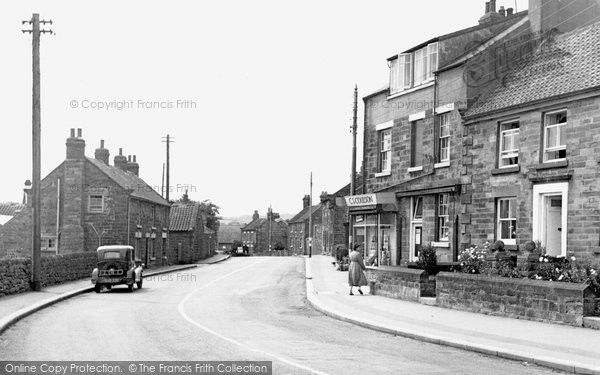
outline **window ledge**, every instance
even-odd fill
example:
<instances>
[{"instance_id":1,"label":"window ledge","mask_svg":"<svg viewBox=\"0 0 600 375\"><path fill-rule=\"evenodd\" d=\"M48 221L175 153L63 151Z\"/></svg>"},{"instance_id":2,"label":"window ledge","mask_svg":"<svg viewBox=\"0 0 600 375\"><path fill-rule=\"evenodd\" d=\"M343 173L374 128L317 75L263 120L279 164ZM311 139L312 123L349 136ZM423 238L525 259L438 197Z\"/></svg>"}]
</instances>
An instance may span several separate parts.
<instances>
[{"instance_id":1,"label":"window ledge","mask_svg":"<svg viewBox=\"0 0 600 375\"><path fill-rule=\"evenodd\" d=\"M419 166L415 167L411 167L407 169L407 172L410 173L418 172L423 170L423 166Z\"/></svg>"},{"instance_id":2,"label":"window ledge","mask_svg":"<svg viewBox=\"0 0 600 375\"><path fill-rule=\"evenodd\" d=\"M391 171L382 171L384 172L375 173L375 178L390 176L391 176Z\"/></svg>"},{"instance_id":3,"label":"window ledge","mask_svg":"<svg viewBox=\"0 0 600 375\"><path fill-rule=\"evenodd\" d=\"M389 100L417 91L425 88L433 86L434 82L433 80L428 82L427 82L415 87L405 90L390 95L385 99Z\"/></svg>"},{"instance_id":4,"label":"window ledge","mask_svg":"<svg viewBox=\"0 0 600 375\"><path fill-rule=\"evenodd\" d=\"M560 160L554 161L547 161L541 164L536 165L532 168L534 168L537 170L543 170L547 169L560 168L566 167L568 166L568 162L565 158Z\"/></svg>"},{"instance_id":5,"label":"window ledge","mask_svg":"<svg viewBox=\"0 0 600 375\"><path fill-rule=\"evenodd\" d=\"M442 242L431 242L431 246L433 247L444 248L449 248L451 243L444 241Z\"/></svg>"},{"instance_id":6,"label":"window ledge","mask_svg":"<svg viewBox=\"0 0 600 375\"><path fill-rule=\"evenodd\" d=\"M444 168L450 167L450 161L446 161L442 162L434 164L434 167L435 169Z\"/></svg>"},{"instance_id":7,"label":"window ledge","mask_svg":"<svg viewBox=\"0 0 600 375\"><path fill-rule=\"evenodd\" d=\"M502 168L493 169L491 172L492 175L498 175L512 173L516 173L520 171L520 167L519 165L515 165L515 166L506 167Z\"/></svg>"}]
</instances>

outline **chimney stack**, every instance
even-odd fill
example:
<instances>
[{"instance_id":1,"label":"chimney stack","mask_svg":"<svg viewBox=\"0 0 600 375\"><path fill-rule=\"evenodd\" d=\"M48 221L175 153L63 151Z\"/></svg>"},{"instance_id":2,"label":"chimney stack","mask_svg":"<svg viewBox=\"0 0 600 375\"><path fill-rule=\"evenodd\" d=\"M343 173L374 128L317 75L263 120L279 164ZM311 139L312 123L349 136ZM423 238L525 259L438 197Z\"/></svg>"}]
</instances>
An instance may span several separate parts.
<instances>
[{"instance_id":1,"label":"chimney stack","mask_svg":"<svg viewBox=\"0 0 600 375\"><path fill-rule=\"evenodd\" d=\"M479 24L484 24L489 22L493 22L499 20L502 16L496 12L496 0L489 0L491 1L485 3L485 13L479 20Z\"/></svg>"},{"instance_id":2,"label":"chimney stack","mask_svg":"<svg viewBox=\"0 0 600 375\"><path fill-rule=\"evenodd\" d=\"M104 148L104 140L100 140L100 147L95 150L95 159L103 162L107 165L109 165L109 158L110 154L108 149Z\"/></svg>"},{"instance_id":3,"label":"chimney stack","mask_svg":"<svg viewBox=\"0 0 600 375\"><path fill-rule=\"evenodd\" d=\"M252 218L253 221L258 219L259 217L258 210L255 210L253 215Z\"/></svg>"},{"instance_id":4,"label":"chimney stack","mask_svg":"<svg viewBox=\"0 0 600 375\"><path fill-rule=\"evenodd\" d=\"M506 11L506 16L510 16L513 15L514 9L512 8L507 8Z\"/></svg>"},{"instance_id":5,"label":"chimney stack","mask_svg":"<svg viewBox=\"0 0 600 375\"><path fill-rule=\"evenodd\" d=\"M114 157L114 166L126 171L127 159L122 153L122 148L119 148L119 154Z\"/></svg>"},{"instance_id":6,"label":"chimney stack","mask_svg":"<svg viewBox=\"0 0 600 375\"><path fill-rule=\"evenodd\" d=\"M498 13L499 13L501 17L505 17L506 16L506 12L504 6L501 6L499 9Z\"/></svg>"},{"instance_id":7,"label":"chimney stack","mask_svg":"<svg viewBox=\"0 0 600 375\"><path fill-rule=\"evenodd\" d=\"M70 136L66 142L66 159L85 159L85 142L82 138L82 132L81 128L77 129L77 136L75 136L75 129L71 127L70 132Z\"/></svg>"},{"instance_id":8,"label":"chimney stack","mask_svg":"<svg viewBox=\"0 0 600 375\"><path fill-rule=\"evenodd\" d=\"M128 161L126 165L126 170L136 175L137 176L139 176L139 166L136 160L136 155L133 155L133 159L131 155L128 156Z\"/></svg>"},{"instance_id":9,"label":"chimney stack","mask_svg":"<svg viewBox=\"0 0 600 375\"><path fill-rule=\"evenodd\" d=\"M310 197L309 195L305 195L303 198L303 209L309 206L310 204Z\"/></svg>"},{"instance_id":10,"label":"chimney stack","mask_svg":"<svg viewBox=\"0 0 600 375\"><path fill-rule=\"evenodd\" d=\"M490 6L490 12L495 13L496 11L496 0L490 0L489 5L490 3L489 8Z\"/></svg>"}]
</instances>

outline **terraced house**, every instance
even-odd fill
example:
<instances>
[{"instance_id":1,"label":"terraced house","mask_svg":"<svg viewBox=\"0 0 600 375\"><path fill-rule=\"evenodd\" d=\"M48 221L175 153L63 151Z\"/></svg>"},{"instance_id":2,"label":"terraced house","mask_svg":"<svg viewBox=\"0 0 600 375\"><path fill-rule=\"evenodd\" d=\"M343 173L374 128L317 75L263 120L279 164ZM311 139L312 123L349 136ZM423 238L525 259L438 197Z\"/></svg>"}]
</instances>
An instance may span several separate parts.
<instances>
[{"instance_id":1,"label":"terraced house","mask_svg":"<svg viewBox=\"0 0 600 375\"><path fill-rule=\"evenodd\" d=\"M363 181L368 200L346 199L350 211L352 234L355 244L363 243L365 255L373 259L373 264L404 265L416 261L423 244L430 244L436 249L439 263L456 260L459 249L464 243L465 228L460 221L463 211L464 195L468 196L470 180L464 177L462 124L460 112L467 107L469 97L485 92L485 87L471 81L479 79L479 70L468 64L472 52L478 49L488 49L490 44L526 27L527 12L513 14L512 9L496 11L494 2L486 3L486 11L476 26L427 40L386 59L390 72L388 84L380 90L365 97Z\"/></svg>"},{"instance_id":2,"label":"terraced house","mask_svg":"<svg viewBox=\"0 0 600 375\"><path fill-rule=\"evenodd\" d=\"M464 224L473 242L500 240L521 259L527 255L521 247L527 240L540 241L549 255L573 255L600 263L600 50L600 6L597 1L573 1L565 2L551 1L530 1L529 18L530 32L535 35L548 35L532 54L519 61L518 67L508 72L502 81L464 113L464 148L463 168L470 171L472 197L463 207L470 220Z\"/></svg>"}]
</instances>

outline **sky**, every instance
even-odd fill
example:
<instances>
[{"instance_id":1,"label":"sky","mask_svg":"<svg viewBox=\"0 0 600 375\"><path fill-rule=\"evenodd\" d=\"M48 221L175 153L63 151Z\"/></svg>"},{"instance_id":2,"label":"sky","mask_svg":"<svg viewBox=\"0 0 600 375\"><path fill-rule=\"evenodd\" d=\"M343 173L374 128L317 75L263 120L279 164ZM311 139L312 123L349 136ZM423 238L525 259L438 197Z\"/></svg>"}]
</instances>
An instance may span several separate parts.
<instances>
[{"instance_id":1,"label":"sky","mask_svg":"<svg viewBox=\"0 0 600 375\"><path fill-rule=\"evenodd\" d=\"M170 161L171 200L180 198L187 188L190 200L210 200L219 206L222 217L249 215L256 210L264 217L269 206L281 214L294 214L302 209L302 197L310 192L310 172L313 176L313 202L317 202L322 191L333 193L349 183L351 166L353 89L356 83L359 91L358 135L358 169L362 159L363 97L386 85L388 78L387 58L431 38L475 25L485 10L485 0L356 1L136 1L45 1L4 2L0 7L0 44L3 48L0 73L1 177L0 202L21 201L24 181L31 178L31 36L21 32L32 13L40 13L40 18L54 22L44 27L56 33L41 36L42 179L65 159L65 142L71 128L81 128L86 142L86 155L92 158L102 139L110 152L110 164L121 147L125 155L136 155L142 179L160 191L166 152L162 140L168 133L172 138ZM526 10L527 0L498 1L496 5Z\"/></svg>"}]
</instances>

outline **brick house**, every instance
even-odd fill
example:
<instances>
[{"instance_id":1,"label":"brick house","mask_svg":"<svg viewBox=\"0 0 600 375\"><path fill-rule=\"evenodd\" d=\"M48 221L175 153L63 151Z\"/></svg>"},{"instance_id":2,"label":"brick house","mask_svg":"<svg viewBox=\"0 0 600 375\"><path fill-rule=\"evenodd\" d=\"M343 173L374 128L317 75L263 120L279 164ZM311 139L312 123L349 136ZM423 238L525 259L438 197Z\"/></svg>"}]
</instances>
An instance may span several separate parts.
<instances>
[{"instance_id":1,"label":"brick house","mask_svg":"<svg viewBox=\"0 0 600 375\"><path fill-rule=\"evenodd\" d=\"M313 205L311 211L310 206L310 196L306 195L303 198L303 209L288 221L288 247L292 253L308 255L309 251L308 241L309 235L309 211L312 212L312 223L313 227L312 238L313 236L312 253L314 254L323 252L324 246L322 220L322 204Z\"/></svg>"},{"instance_id":2,"label":"brick house","mask_svg":"<svg viewBox=\"0 0 600 375\"><path fill-rule=\"evenodd\" d=\"M241 240L243 245L249 247L249 254L253 255L267 254L274 249L277 244L281 245L285 247L287 243L287 232L288 224L280 218L278 213L274 213L269 209L267 214L267 218L260 218L258 211L254 212L252 221L245 226L241 228Z\"/></svg>"},{"instance_id":3,"label":"brick house","mask_svg":"<svg viewBox=\"0 0 600 375\"><path fill-rule=\"evenodd\" d=\"M507 73L501 82L463 113L464 126L463 139L464 148L463 168L470 172L470 198L464 205L465 229L473 243L500 240L520 259L528 256L521 246L528 240L540 241L549 254L585 258L598 265L600 260L600 143L600 23L592 21L600 19L600 7L597 2L590 7L588 1L572 1L567 5L555 0L541 1L530 1L529 17L531 33L535 35L551 35L516 67Z\"/></svg>"},{"instance_id":4,"label":"brick house","mask_svg":"<svg viewBox=\"0 0 600 375\"><path fill-rule=\"evenodd\" d=\"M173 259L177 259L177 263L192 263L208 257L210 253L210 242L208 237L214 235L214 232L205 226L206 220L201 211L198 203L176 203L171 206L169 226L170 245L169 256Z\"/></svg>"},{"instance_id":5,"label":"brick house","mask_svg":"<svg viewBox=\"0 0 600 375\"><path fill-rule=\"evenodd\" d=\"M109 165L109 152L104 146L104 140L95 152L95 158L85 157L85 143L80 130L71 129L70 137L66 141L66 159L41 181L41 220L42 254L63 254L95 251L99 245L118 244L126 244L134 246L136 256L149 264L158 264L167 263L172 260L152 255L161 254L166 248L169 211L170 205L138 176L139 166L135 156L127 158L122 153L122 148L114 160L114 165ZM0 256L13 255L29 256L31 252L32 208L27 207L4 225L0 230Z\"/></svg>"},{"instance_id":6,"label":"brick house","mask_svg":"<svg viewBox=\"0 0 600 375\"><path fill-rule=\"evenodd\" d=\"M465 192L462 182L471 183L463 173L463 130L460 112L469 105L469 99L484 94L493 80L487 75L482 83L478 65L469 65L474 51L487 51L495 44L527 27L527 12L512 14L512 9L496 11L495 0L486 4L486 11L479 21L479 25L427 40L387 59L390 74L389 85L365 97L363 175L365 194L345 197L349 209L351 233L354 244L364 243L365 256L377 256L376 264L405 265L416 261L423 245L430 244L435 248L440 263L455 261L464 242L461 237L466 233L460 222ZM504 68L495 64L494 69Z\"/></svg>"}]
</instances>

